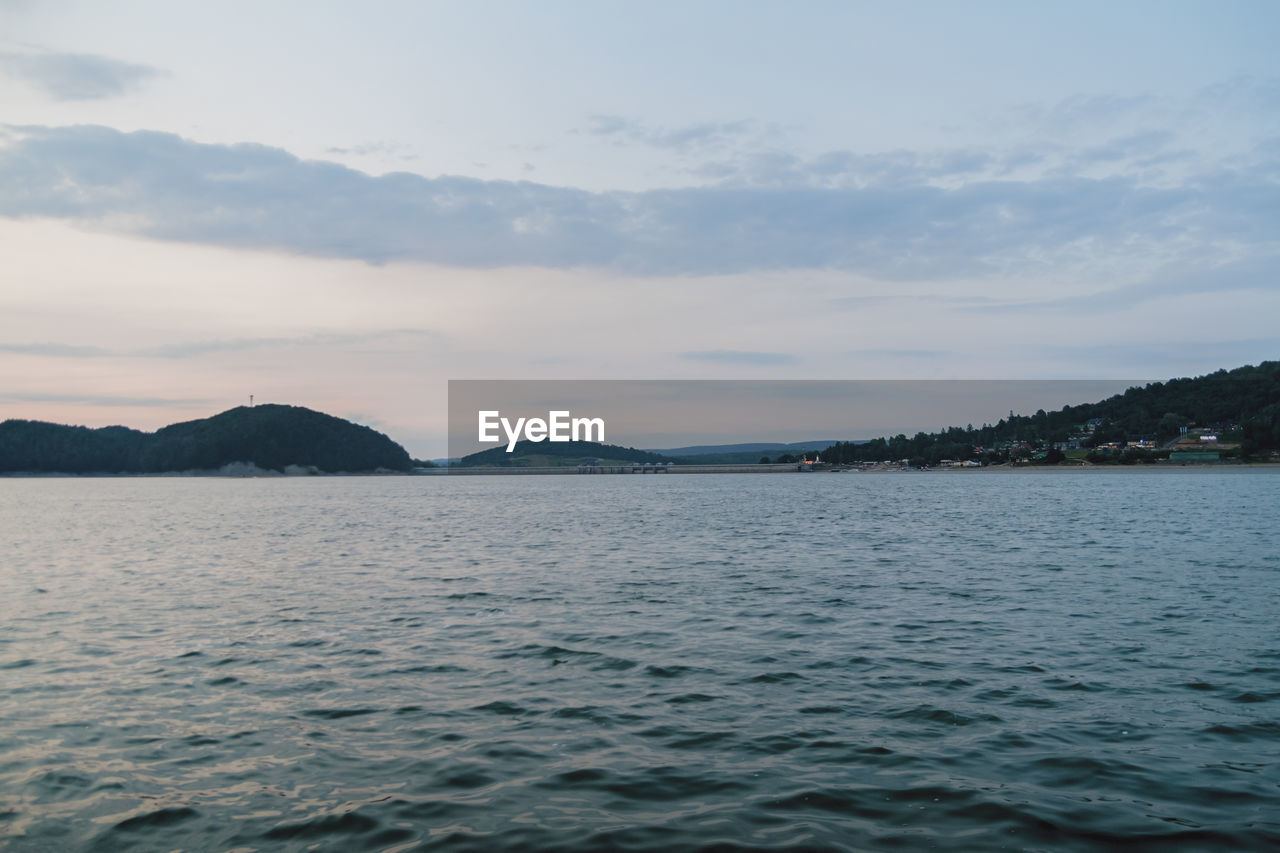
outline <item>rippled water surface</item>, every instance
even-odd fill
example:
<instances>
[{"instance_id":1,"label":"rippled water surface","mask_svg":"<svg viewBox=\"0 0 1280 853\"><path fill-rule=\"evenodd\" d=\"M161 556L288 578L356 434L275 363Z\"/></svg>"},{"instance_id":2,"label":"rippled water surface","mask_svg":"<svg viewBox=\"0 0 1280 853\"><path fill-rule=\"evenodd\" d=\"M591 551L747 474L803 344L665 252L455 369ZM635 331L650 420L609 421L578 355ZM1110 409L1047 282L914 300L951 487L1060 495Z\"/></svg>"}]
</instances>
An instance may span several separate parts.
<instances>
[{"instance_id":1,"label":"rippled water surface","mask_svg":"<svg viewBox=\"0 0 1280 853\"><path fill-rule=\"evenodd\" d=\"M1257 850L1280 842L1280 471L1193 470L905 474L257 479L0 479L0 845L10 850L288 850L1095 849L1104 845Z\"/></svg>"}]
</instances>

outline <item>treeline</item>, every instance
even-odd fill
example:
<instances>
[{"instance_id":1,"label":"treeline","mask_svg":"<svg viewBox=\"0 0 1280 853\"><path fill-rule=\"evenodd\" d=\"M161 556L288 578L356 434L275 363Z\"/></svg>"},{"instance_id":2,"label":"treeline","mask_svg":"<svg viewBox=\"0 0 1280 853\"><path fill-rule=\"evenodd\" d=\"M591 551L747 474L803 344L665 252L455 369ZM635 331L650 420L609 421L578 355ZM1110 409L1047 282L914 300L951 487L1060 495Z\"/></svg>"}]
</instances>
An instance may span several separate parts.
<instances>
[{"instance_id":1,"label":"treeline","mask_svg":"<svg viewBox=\"0 0 1280 853\"><path fill-rule=\"evenodd\" d=\"M838 443L820 453L823 462L846 463L908 460L911 465L935 465L943 459L976 460L989 464L1003 462L1020 449L1050 448L1055 443L1079 439L1084 447L1126 441L1135 436L1151 436L1163 443L1179 436L1182 427L1219 427L1238 431L1241 456L1248 457L1280 450L1280 362L1271 361L1195 378L1183 378L1136 387L1097 403L1071 406L1052 412L1041 410L1032 415L1013 415L993 425L954 427L938 432L876 439L865 443ZM1098 421L1086 435L1080 428L1092 421Z\"/></svg>"},{"instance_id":2,"label":"treeline","mask_svg":"<svg viewBox=\"0 0 1280 853\"><path fill-rule=\"evenodd\" d=\"M526 464L527 457L535 455L560 459L584 459L597 458L629 462L671 463L680 464L686 460L665 456L647 451L615 445L583 441L551 442L547 441L537 442L522 440L508 454L505 444L465 456L456 463L458 467L491 466L508 466Z\"/></svg>"},{"instance_id":3,"label":"treeline","mask_svg":"<svg viewBox=\"0 0 1280 853\"><path fill-rule=\"evenodd\" d=\"M282 470L291 465L327 472L351 472L381 470L408 471L413 462L401 446L376 430L302 407L266 404L253 407L237 407L209 418L170 425L150 434L120 426L95 429L22 420L0 422L0 472L59 473L160 473L169 471L212 470L233 462L249 462L265 469Z\"/></svg>"},{"instance_id":4,"label":"treeline","mask_svg":"<svg viewBox=\"0 0 1280 853\"><path fill-rule=\"evenodd\" d=\"M815 450L802 450L794 453L784 453L772 459L767 456L762 456L759 460L759 464L785 464L796 463L805 460L811 461L816 457L820 457L820 452Z\"/></svg>"}]
</instances>

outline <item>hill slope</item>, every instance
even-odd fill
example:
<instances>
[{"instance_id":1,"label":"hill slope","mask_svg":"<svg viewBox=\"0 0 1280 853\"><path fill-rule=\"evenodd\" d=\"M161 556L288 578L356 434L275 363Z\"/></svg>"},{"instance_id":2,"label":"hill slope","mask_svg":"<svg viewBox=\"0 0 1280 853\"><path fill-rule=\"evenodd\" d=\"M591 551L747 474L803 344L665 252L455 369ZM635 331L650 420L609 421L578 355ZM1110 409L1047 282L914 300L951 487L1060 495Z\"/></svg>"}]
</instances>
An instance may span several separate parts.
<instances>
[{"instance_id":1,"label":"hill slope","mask_svg":"<svg viewBox=\"0 0 1280 853\"><path fill-rule=\"evenodd\" d=\"M467 455L456 462L455 467L497 466L508 467L541 466L568 466L577 465L588 459L596 458L608 460L614 463L633 462L667 463L680 461L656 453L613 445L582 441L558 442L533 442L521 440L510 454L501 446Z\"/></svg>"},{"instance_id":2,"label":"hill slope","mask_svg":"<svg viewBox=\"0 0 1280 853\"><path fill-rule=\"evenodd\" d=\"M1247 457L1280 450L1280 362L1270 361L1193 378L1180 378L1133 388L1100 402L1068 407L1052 412L1039 411L1032 415L1014 415L978 429L953 427L942 432L880 438L859 445L840 443L822 452L821 459L830 462L860 462L907 459L935 465L940 459L1002 461L1015 452L1015 446L1042 450L1053 443L1079 439L1087 448L1106 442L1123 442L1134 436L1150 436L1161 442L1177 437L1182 427L1208 427L1239 437L1241 454Z\"/></svg>"},{"instance_id":3,"label":"hill slope","mask_svg":"<svg viewBox=\"0 0 1280 853\"><path fill-rule=\"evenodd\" d=\"M253 407L238 407L205 419L173 424L150 434L116 425L98 429L13 419L0 423L0 472L65 473L147 473L216 469L233 462L249 462L265 469L281 470L290 465L313 467L325 472L352 472L382 469L408 471L412 463L406 451L386 436L370 428L302 407L266 404Z\"/></svg>"}]
</instances>

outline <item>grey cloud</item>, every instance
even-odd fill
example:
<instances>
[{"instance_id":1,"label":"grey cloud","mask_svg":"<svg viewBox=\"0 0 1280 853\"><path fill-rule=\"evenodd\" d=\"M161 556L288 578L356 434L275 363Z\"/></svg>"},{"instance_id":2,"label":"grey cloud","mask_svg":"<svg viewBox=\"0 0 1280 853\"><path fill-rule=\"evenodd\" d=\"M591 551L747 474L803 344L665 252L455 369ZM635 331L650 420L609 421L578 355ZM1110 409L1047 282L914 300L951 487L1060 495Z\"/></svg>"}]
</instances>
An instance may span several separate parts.
<instances>
[{"instance_id":1,"label":"grey cloud","mask_svg":"<svg viewBox=\"0 0 1280 853\"><path fill-rule=\"evenodd\" d=\"M986 170L992 164L992 156L985 152L970 150L959 150L961 151L948 152L937 161L933 168L935 174L949 176L975 174Z\"/></svg>"},{"instance_id":2,"label":"grey cloud","mask_svg":"<svg viewBox=\"0 0 1280 853\"><path fill-rule=\"evenodd\" d=\"M1082 127L1109 124L1159 106L1159 100L1153 94L1130 95L1072 95L1052 105L1031 105L1020 109L1023 118L1041 124L1049 133L1078 129Z\"/></svg>"},{"instance_id":3,"label":"grey cloud","mask_svg":"<svg viewBox=\"0 0 1280 853\"><path fill-rule=\"evenodd\" d=\"M326 153L340 155L393 157L403 162L417 161L418 156L405 146L393 142L383 141L375 141L346 147L336 146L331 146L325 149Z\"/></svg>"},{"instance_id":4,"label":"grey cloud","mask_svg":"<svg viewBox=\"0 0 1280 853\"><path fill-rule=\"evenodd\" d=\"M886 293L872 293L828 298L825 302L829 307L843 311L858 311L878 307L884 304L902 299L901 295Z\"/></svg>"},{"instance_id":5,"label":"grey cloud","mask_svg":"<svg viewBox=\"0 0 1280 853\"><path fill-rule=\"evenodd\" d=\"M1070 151L1057 151L1052 164L1047 163L1049 174L1066 177L1099 167L1147 176L1160 176L1166 168L1182 164L1192 164L1198 156L1191 149L1170 147L1177 140L1173 133L1160 130L1146 130L1110 139L1102 143Z\"/></svg>"},{"instance_id":6,"label":"grey cloud","mask_svg":"<svg viewBox=\"0 0 1280 853\"><path fill-rule=\"evenodd\" d=\"M883 185L920 183L974 177L1002 165L990 153L973 150L953 150L930 154L902 151L862 154L846 150L829 151L805 160L790 152L777 150L759 150L731 159L706 162L693 171L700 177L715 179L727 185L750 186L803 186L836 189Z\"/></svg>"},{"instance_id":7,"label":"grey cloud","mask_svg":"<svg viewBox=\"0 0 1280 853\"><path fill-rule=\"evenodd\" d=\"M639 127L632 121L618 115L608 115L594 114L587 117L590 125L586 132L598 136L624 136L631 137L640 133Z\"/></svg>"},{"instance_id":8,"label":"grey cloud","mask_svg":"<svg viewBox=\"0 0 1280 853\"><path fill-rule=\"evenodd\" d=\"M740 167L732 163L722 162L705 162L689 170L689 174L701 178L717 181L727 181L738 176L740 171Z\"/></svg>"},{"instance_id":9,"label":"grey cloud","mask_svg":"<svg viewBox=\"0 0 1280 853\"><path fill-rule=\"evenodd\" d=\"M1211 110L1220 109L1225 105L1230 105L1250 111L1259 111L1265 114L1274 114L1280 110L1280 76L1261 77L1244 74L1207 86L1195 95L1195 100L1197 108Z\"/></svg>"},{"instance_id":10,"label":"grey cloud","mask_svg":"<svg viewBox=\"0 0 1280 853\"><path fill-rule=\"evenodd\" d=\"M701 123L658 133L652 135L650 140L653 145L664 148L677 149L700 146L722 141L745 134L751 130L751 123L747 121Z\"/></svg>"},{"instance_id":11,"label":"grey cloud","mask_svg":"<svg viewBox=\"0 0 1280 853\"><path fill-rule=\"evenodd\" d=\"M1101 367L1113 367L1118 364L1139 365L1150 365L1157 375L1169 376L1185 369L1185 375L1205 372L1225 364L1253 364L1267 360L1274 360L1280 348L1280 336L1271 338L1232 340L1181 341L1174 343L1151 343L1090 344L1086 346L1044 347L1040 350L1046 356L1060 358L1082 369Z\"/></svg>"},{"instance_id":12,"label":"grey cloud","mask_svg":"<svg viewBox=\"0 0 1280 853\"><path fill-rule=\"evenodd\" d=\"M922 294L918 298L923 300L955 305L979 305L996 303L998 300L992 297L980 296L970 296L939 294Z\"/></svg>"},{"instance_id":13,"label":"grey cloud","mask_svg":"<svg viewBox=\"0 0 1280 853\"><path fill-rule=\"evenodd\" d=\"M994 306L1002 309L1007 308L1008 301L986 296L970 296L940 293L889 293L881 292L828 298L825 303L835 310L855 312L891 303L904 303L917 302L952 305L957 307ZM864 353L886 353L890 350L860 350ZM913 351L918 353L926 351Z\"/></svg>"},{"instance_id":14,"label":"grey cloud","mask_svg":"<svg viewBox=\"0 0 1280 853\"><path fill-rule=\"evenodd\" d=\"M864 348L845 351L847 355L856 356L921 359L933 359L951 357L953 353L947 350L913 349L883 348Z\"/></svg>"},{"instance_id":15,"label":"grey cloud","mask_svg":"<svg viewBox=\"0 0 1280 853\"><path fill-rule=\"evenodd\" d=\"M703 351L686 352L679 354L681 358L688 360L710 362L721 364L734 364L760 367L785 365L795 363L798 359L793 355L784 353L751 351L727 350L711 350Z\"/></svg>"},{"instance_id":16,"label":"grey cloud","mask_svg":"<svg viewBox=\"0 0 1280 853\"><path fill-rule=\"evenodd\" d=\"M46 356L77 358L87 358L109 356L111 352L99 347L52 343L12 344L0 343L0 352Z\"/></svg>"},{"instance_id":17,"label":"grey cloud","mask_svg":"<svg viewBox=\"0 0 1280 853\"><path fill-rule=\"evenodd\" d=\"M635 120L616 115L595 114L588 116L589 127L585 130L588 134L610 140L617 144L633 144L680 151L698 148L727 142L753 132L755 127L753 122L746 120L715 122L702 122L675 128L653 128Z\"/></svg>"},{"instance_id":18,"label":"grey cloud","mask_svg":"<svg viewBox=\"0 0 1280 853\"><path fill-rule=\"evenodd\" d=\"M1186 295L1221 295L1234 292L1280 290L1280 256L1273 253L1230 262L1185 269L1167 268L1144 281L1104 291L1083 291L1052 299L1036 301L995 301L977 302L961 307L980 312L1044 312L1091 313L1127 308L1157 300Z\"/></svg>"},{"instance_id":19,"label":"grey cloud","mask_svg":"<svg viewBox=\"0 0 1280 853\"><path fill-rule=\"evenodd\" d=\"M1010 153L1003 157L999 165L1000 171L1005 174L1020 168L1036 166L1044 162L1047 154L1041 150L1022 148Z\"/></svg>"},{"instance_id":20,"label":"grey cloud","mask_svg":"<svg viewBox=\"0 0 1280 853\"><path fill-rule=\"evenodd\" d=\"M1238 253L1255 254L1275 245L1280 187L1243 167L1210 174L1176 187L1149 187L1126 175L1100 179L1060 176L1031 180L967 179L947 188L932 182L939 170L972 168L982 157L963 154L922 163L905 153L884 155L878 169L889 178L859 186L817 186L784 178L805 165L782 151L767 165L780 179L766 185L722 185L636 192L590 192L541 184L394 173L376 177L333 163L301 160L282 150L259 145L208 145L157 132L123 133L104 127L10 128L10 139L0 149L0 216L65 218L152 238L384 262L403 260L482 268L523 265L559 268L600 266L641 274L716 274L761 270L833 268L885 279L945 277L1007 271L1086 243L1095 261L1128 256L1134 244L1165 244L1206 265L1215 257L1217 241L1230 242Z\"/></svg>"},{"instance_id":21,"label":"grey cloud","mask_svg":"<svg viewBox=\"0 0 1280 853\"><path fill-rule=\"evenodd\" d=\"M172 406L179 407L212 405L215 401L205 398L135 397L87 394L30 392L0 392L0 399L15 402L60 403L83 404L106 406L143 407L161 407Z\"/></svg>"},{"instance_id":22,"label":"grey cloud","mask_svg":"<svg viewBox=\"0 0 1280 853\"><path fill-rule=\"evenodd\" d=\"M858 156L849 151L831 151L814 158L809 165L809 171L816 175L826 177L846 175L857 170Z\"/></svg>"},{"instance_id":23,"label":"grey cloud","mask_svg":"<svg viewBox=\"0 0 1280 853\"><path fill-rule=\"evenodd\" d=\"M49 53L32 52L28 53L4 52L0 54L0 68L9 76L21 79L58 100L94 100L119 96L137 89L150 80L163 74L161 70L145 65L125 62L107 57L89 54Z\"/></svg>"},{"instance_id":24,"label":"grey cloud","mask_svg":"<svg viewBox=\"0 0 1280 853\"><path fill-rule=\"evenodd\" d=\"M285 348L318 347L324 349L354 344L365 344L377 342L402 341L406 338L417 339L433 339L439 336L432 330L410 329L393 329L366 332L346 333L321 333L290 338L282 337L221 339L185 342L130 351L126 355L141 357L155 357L181 359L216 353L239 352L270 348Z\"/></svg>"},{"instance_id":25,"label":"grey cloud","mask_svg":"<svg viewBox=\"0 0 1280 853\"><path fill-rule=\"evenodd\" d=\"M353 333L322 333L290 338L286 337L242 338L188 341L179 343L132 349L108 349L100 347L57 343L40 343L26 344L0 343L0 352L7 352L66 358L156 358L179 359L193 358L216 353L230 353L272 348L318 347L325 349L344 345L378 343L408 339L435 339L439 334L431 330L413 329L392 329Z\"/></svg>"},{"instance_id":26,"label":"grey cloud","mask_svg":"<svg viewBox=\"0 0 1280 853\"><path fill-rule=\"evenodd\" d=\"M151 357L177 359L191 358L215 353L238 352L282 346L296 345L298 341L285 338L256 338L254 339L237 339L192 341L133 350L122 354L131 357Z\"/></svg>"},{"instance_id":27,"label":"grey cloud","mask_svg":"<svg viewBox=\"0 0 1280 853\"><path fill-rule=\"evenodd\" d=\"M1167 131L1148 130L1113 139L1102 145L1088 148L1081 152L1079 159L1083 161L1108 162L1126 160L1136 156L1149 156L1170 144L1174 139L1174 135Z\"/></svg>"}]
</instances>

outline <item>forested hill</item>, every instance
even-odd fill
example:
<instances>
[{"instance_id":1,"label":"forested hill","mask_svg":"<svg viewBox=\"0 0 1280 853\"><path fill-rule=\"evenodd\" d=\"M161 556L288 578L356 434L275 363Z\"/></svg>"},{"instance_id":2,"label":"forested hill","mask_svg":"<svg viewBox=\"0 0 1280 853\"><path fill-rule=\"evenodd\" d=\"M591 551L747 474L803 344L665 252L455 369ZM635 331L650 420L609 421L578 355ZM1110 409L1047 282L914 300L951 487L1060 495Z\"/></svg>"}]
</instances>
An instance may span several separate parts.
<instances>
[{"instance_id":1,"label":"forested hill","mask_svg":"<svg viewBox=\"0 0 1280 853\"><path fill-rule=\"evenodd\" d=\"M520 440L515 446L512 452L508 453L504 445L464 456L456 463L456 467L551 465L576 465L593 458L607 460L612 464L623 462L671 463L680 461L661 454L614 445L583 441L556 442Z\"/></svg>"},{"instance_id":2,"label":"forested hill","mask_svg":"<svg viewBox=\"0 0 1280 853\"><path fill-rule=\"evenodd\" d=\"M413 463L400 445L373 429L302 407L265 404L252 407L238 407L205 419L173 424L150 434L116 425L97 429L14 419L0 423L0 472L61 473L158 473L170 471L211 470L236 462L252 463L261 468L282 471L290 465L327 472L363 472L381 469L408 471Z\"/></svg>"},{"instance_id":3,"label":"forested hill","mask_svg":"<svg viewBox=\"0 0 1280 853\"><path fill-rule=\"evenodd\" d=\"M1240 456L1252 457L1280 450L1280 361L1270 361L1193 378L1181 378L1134 388L1100 402L1027 415L1013 415L993 425L963 428L955 427L939 432L877 439L861 444L838 444L822 452L823 461L850 462L908 459L934 465L941 459L999 461L1009 457L1017 448L1044 449L1055 444L1077 440L1085 447L1131 442L1135 437L1146 437L1159 444L1178 437L1183 428L1207 428L1239 443Z\"/></svg>"}]
</instances>

